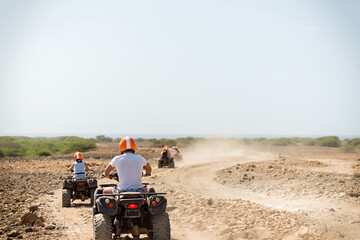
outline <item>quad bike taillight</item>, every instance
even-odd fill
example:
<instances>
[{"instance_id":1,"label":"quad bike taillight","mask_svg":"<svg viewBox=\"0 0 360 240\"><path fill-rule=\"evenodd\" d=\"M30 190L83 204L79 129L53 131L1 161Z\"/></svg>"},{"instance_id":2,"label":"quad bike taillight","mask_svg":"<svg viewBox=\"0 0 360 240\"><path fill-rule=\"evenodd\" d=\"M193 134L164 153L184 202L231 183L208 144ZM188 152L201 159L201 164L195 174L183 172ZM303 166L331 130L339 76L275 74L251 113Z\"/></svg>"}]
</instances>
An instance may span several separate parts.
<instances>
[{"instance_id":1,"label":"quad bike taillight","mask_svg":"<svg viewBox=\"0 0 360 240\"><path fill-rule=\"evenodd\" d=\"M136 204L130 204L126 207L130 208L135 209L133 208L138 208L138 205Z\"/></svg>"},{"instance_id":2,"label":"quad bike taillight","mask_svg":"<svg viewBox=\"0 0 360 240\"><path fill-rule=\"evenodd\" d=\"M84 185L84 183L78 183L78 185Z\"/></svg>"},{"instance_id":3,"label":"quad bike taillight","mask_svg":"<svg viewBox=\"0 0 360 240\"><path fill-rule=\"evenodd\" d=\"M152 202L152 205L155 206L158 204L156 202Z\"/></svg>"}]
</instances>

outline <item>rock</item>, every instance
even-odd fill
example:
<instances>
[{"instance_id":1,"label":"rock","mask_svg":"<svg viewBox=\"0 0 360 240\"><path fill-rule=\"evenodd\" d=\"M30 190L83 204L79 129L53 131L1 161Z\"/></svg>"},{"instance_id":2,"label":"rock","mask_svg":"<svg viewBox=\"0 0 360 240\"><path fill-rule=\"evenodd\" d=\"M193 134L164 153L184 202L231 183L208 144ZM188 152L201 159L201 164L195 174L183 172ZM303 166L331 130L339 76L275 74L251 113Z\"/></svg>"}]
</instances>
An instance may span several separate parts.
<instances>
[{"instance_id":1,"label":"rock","mask_svg":"<svg viewBox=\"0 0 360 240\"><path fill-rule=\"evenodd\" d=\"M172 211L176 209L178 207L170 206L165 209L168 211Z\"/></svg>"},{"instance_id":2,"label":"rock","mask_svg":"<svg viewBox=\"0 0 360 240\"><path fill-rule=\"evenodd\" d=\"M350 221L349 223L351 224L360 223L360 220L356 220L358 221Z\"/></svg>"},{"instance_id":3,"label":"rock","mask_svg":"<svg viewBox=\"0 0 360 240\"><path fill-rule=\"evenodd\" d=\"M213 203L213 199L211 198L207 200L207 204L210 205L214 204Z\"/></svg>"},{"instance_id":4,"label":"rock","mask_svg":"<svg viewBox=\"0 0 360 240\"><path fill-rule=\"evenodd\" d=\"M37 205L32 205L31 207L30 205L30 209L29 207L30 212L34 212L34 211L38 210L39 206Z\"/></svg>"},{"instance_id":5,"label":"rock","mask_svg":"<svg viewBox=\"0 0 360 240\"><path fill-rule=\"evenodd\" d=\"M52 191L47 193L50 195L52 195L56 194Z\"/></svg>"},{"instance_id":6,"label":"rock","mask_svg":"<svg viewBox=\"0 0 360 240\"><path fill-rule=\"evenodd\" d=\"M35 230L31 227L27 228L26 227L25 232L33 232Z\"/></svg>"},{"instance_id":7,"label":"rock","mask_svg":"<svg viewBox=\"0 0 360 240\"><path fill-rule=\"evenodd\" d=\"M48 230L52 230L55 229L56 226L55 226L51 224L47 225L44 227L44 228Z\"/></svg>"},{"instance_id":8,"label":"rock","mask_svg":"<svg viewBox=\"0 0 360 240\"><path fill-rule=\"evenodd\" d=\"M44 227L45 225L39 218L35 223L36 226Z\"/></svg>"},{"instance_id":9,"label":"rock","mask_svg":"<svg viewBox=\"0 0 360 240\"><path fill-rule=\"evenodd\" d=\"M298 231L294 234L297 236L304 239L308 239L309 237L309 229L307 227L303 226L301 227L300 227Z\"/></svg>"},{"instance_id":10,"label":"rock","mask_svg":"<svg viewBox=\"0 0 360 240\"><path fill-rule=\"evenodd\" d=\"M16 237L20 235L20 232L16 230L11 231L7 236L10 237Z\"/></svg>"},{"instance_id":11,"label":"rock","mask_svg":"<svg viewBox=\"0 0 360 240\"><path fill-rule=\"evenodd\" d=\"M38 217L36 214L32 213L28 212L30 213L27 213L21 217L21 219L22 223L29 224L33 224L37 221L38 221L39 218Z\"/></svg>"}]
</instances>

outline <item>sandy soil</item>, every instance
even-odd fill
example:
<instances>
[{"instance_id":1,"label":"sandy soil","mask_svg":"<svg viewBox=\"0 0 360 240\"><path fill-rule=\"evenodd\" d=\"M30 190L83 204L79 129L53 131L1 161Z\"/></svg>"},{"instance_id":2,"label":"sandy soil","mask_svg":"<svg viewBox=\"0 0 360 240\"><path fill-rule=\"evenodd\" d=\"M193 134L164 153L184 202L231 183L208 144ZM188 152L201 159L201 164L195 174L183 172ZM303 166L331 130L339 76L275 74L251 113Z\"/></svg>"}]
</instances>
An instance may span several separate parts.
<instances>
[{"instance_id":1,"label":"sandy soil","mask_svg":"<svg viewBox=\"0 0 360 240\"><path fill-rule=\"evenodd\" d=\"M342 154L335 148L301 147L268 147L220 146L216 143L212 146L195 146L183 151L184 160L176 163L176 169L158 169L156 162L161 150L144 146L138 152L148 159L153 167L153 175L143 179L158 190L167 192L168 207L171 223L172 239L288 239L360 239L360 178L353 174L360 169L360 154ZM0 190L1 220L0 227L0 239L69 239L88 240L92 239L92 211L89 201L75 201L71 208L61 208L61 179L69 174L65 170L72 162L72 155L64 155L44 158L4 159L0 161L0 179L2 183ZM85 161L95 170L93 174L98 177L112 157L117 154L117 150L106 144L96 151L84 153ZM39 218L36 223L26 224L20 219L28 212L32 212ZM101 179L100 182L108 182L112 180Z\"/></svg>"}]
</instances>

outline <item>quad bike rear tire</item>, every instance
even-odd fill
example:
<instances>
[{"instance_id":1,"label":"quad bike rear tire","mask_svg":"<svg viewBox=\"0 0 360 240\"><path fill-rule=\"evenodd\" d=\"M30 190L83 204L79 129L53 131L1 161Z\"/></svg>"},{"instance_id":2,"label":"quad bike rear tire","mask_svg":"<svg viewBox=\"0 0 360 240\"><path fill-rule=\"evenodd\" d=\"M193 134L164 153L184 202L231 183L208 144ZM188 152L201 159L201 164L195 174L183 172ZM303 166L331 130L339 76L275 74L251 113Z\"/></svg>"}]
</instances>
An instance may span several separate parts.
<instances>
[{"instance_id":1,"label":"quad bike rear tire","mask_svg":"<svg viewBox=\"0 0 360 240\"><path fill-rule=\"evenodd\" d=\"M163 163L160 161L158 161L158 168L163 168Z\"/></svg>"},{"instance_id":2,"label":"quad bike rear tire","mask_svg":"<svg viewBox=\"0 0 360 240\"><path fill-rule=\"evenodd\" d=\"M152 232L147 236L149 236L151 240L170 240L171 236L170 229L170 222L169 218L168 213L164 212L163 213L157 214L152 216L153 220L153 232Z\"/></svg>"},{"instance_id":3,"label":"quad bike rear tire","mask_svg":"<svg viewBox=\"0 0 360 240\"><path fill-rule=\"evenodd\" d=\"M95 198L95 193L96 189L94 188L93 188L89 190L90 192L90 200L91 206L94 206Z\"/></svg>"},{"instance_id":4,"label":"quad bike rear tire","mask_svg":"<svg viewBox=\"0 0 360 240\"><path fill-rule=\"evenodd\" d=\"M170 160L169 164L169 168L175 168L175 164L174 160Z\"/></svg>"},{"instance_id":5,"label":"quad bike rear tire","mask_svg":"<svg viewBox=\"0 0 360 240\"><path fill-rule=\"evenodd\" d=\"M112 222L112 217L107 215L104 215L100 213L101 214L95 214L93 217L93 225L94 223L93 230L93 239L96 240L112 240L112 227L113 229Z\"/></svg>"},{"instance_id":6,"label":"quad bike rear tire","mask_svg":"<svg viewBox=\"0 0 360 240\"><path fill-rule=\"evenodd\" d=\"M69 189L63 189L62 192L62 207L70 207L71 205L71 190Z\"/></svg>"}]
</instances>

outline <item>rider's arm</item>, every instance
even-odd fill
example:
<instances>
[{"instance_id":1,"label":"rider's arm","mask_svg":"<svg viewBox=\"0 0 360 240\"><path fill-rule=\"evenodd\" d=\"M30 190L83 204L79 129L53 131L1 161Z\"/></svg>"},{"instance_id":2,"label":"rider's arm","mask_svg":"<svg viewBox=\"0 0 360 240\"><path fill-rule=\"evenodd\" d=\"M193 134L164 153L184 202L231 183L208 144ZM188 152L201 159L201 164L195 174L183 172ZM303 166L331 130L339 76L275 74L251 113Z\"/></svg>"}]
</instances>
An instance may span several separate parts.
<instances>
[{"instance_id":1,"label":"rider's arm","mask_svg":"<svg viewBox=\"0 0 360 240\"><path fill-rule=\"evenodd\" d=\"M74 162L71 166L71 167L68 168L68 171L73 171L74 167Z\"/></svg>"},{"instance_id":2,"label":"rider's arm","mask_svg":"<svg viewBox=\"0 0 360 240\"><path fill-rule=\"evenodd\" d=\"M87 171L91 171L91 170L86 163L84 163L86 170Z\"/></svg>"},{"instance_id":3,"label":"rider's arm","mask_svg":"<svg viewBox=\"0 0 360 240\"><path fill-rule=\"evenodd\" d=\"M106 177L108 177L110 173L115 167L111 166L111 164L108 164L108 165L105 170L104 175Z\"/></svg>"},{"instance_id":4,"label":"rider's arm","mask_svg":"<svg viewBox=\"0 0 360 240\"><path fill-rule=\"evenodd\" d=\"M146 175L148 176L151 175L151 171L152 171L151 167L149 163L148 163L142 168L146 171Z\"/></svg>"}]
</instances>

